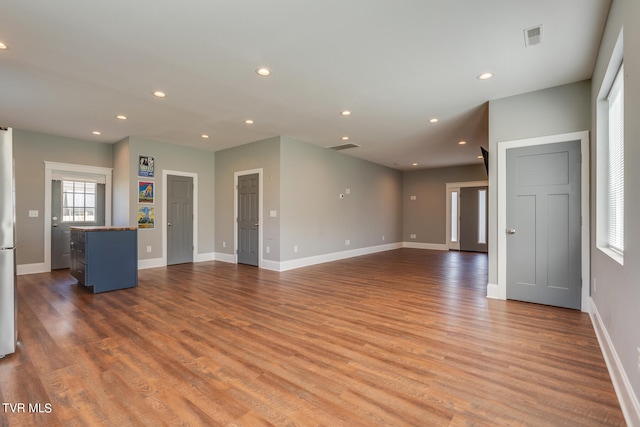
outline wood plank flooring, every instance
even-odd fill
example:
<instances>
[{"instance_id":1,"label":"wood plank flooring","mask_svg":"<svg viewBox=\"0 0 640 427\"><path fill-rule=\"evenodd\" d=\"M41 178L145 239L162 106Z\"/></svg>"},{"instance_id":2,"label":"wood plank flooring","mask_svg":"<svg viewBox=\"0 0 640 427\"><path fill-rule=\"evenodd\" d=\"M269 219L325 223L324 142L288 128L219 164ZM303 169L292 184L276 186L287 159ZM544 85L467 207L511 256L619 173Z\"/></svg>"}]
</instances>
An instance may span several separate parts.
<instances>
[{"instance_id":1,"label":"wood plank flooring","mask_svg":"<svg viewBox=\"0 0 640 427\"><path fill-rule=\"evenodd\" d=\"M160 426L164 425L231 426L621 426L625 423L588 315L572 310L486 298L487 258L482 254L402 249L280 273L220 262L189 264L140 271L138 288L93 295L74 283L67 270L19 277L19 352L0 361L0 416L3 426ZM24 403L25 410L12 412L13 405Z\"/></svg>"}]
</instances>

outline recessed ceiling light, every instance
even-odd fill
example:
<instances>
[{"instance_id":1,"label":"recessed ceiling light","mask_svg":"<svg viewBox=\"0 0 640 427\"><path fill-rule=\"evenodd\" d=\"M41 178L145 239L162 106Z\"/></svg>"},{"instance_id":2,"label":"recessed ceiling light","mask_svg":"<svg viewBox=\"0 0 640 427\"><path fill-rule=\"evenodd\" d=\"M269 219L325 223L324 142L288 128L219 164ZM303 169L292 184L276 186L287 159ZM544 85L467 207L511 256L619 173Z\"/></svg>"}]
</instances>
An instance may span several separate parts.
<instances>
[{"instance_id":1,"label":"recessed ceiling light","mask_svg":"<svg viewBox=\"0 0 640 427\"><path fill-rule=\"evenodd\" d=\"M205 134L203 134L200 136L204 139L210 138L209 137L209 135Z\"/></svg>"},{"instance_id":2,"label":"recessed ceiling light","mask_svg":"<svg viewBox=\"0 0 640 427\"><path fill-rule=\"evenodd\" d=\"M341 115L346 116L347 116L351 115L351 111L347 110L345 110L341 112Z\"/></svg>"},{"instance_id":3,"label":"recessed ceiling light","mask_svg":"<svg viewBox=\"0 0 640 427\"><path fill-rule=\"evenodd\" d=\"M432 118L428 121L431 123L436 123L440 120L437 118Z\"/></svg>"},{"instance_id":4,"label":"recessed ceiling light","mask_svg":"<svg viewBox=\"0 0 640 427\"><path fill-rule=\"evenodd\" d=\"M123 115L117 115L116 118L120 120L127 120L127 116Z\"/></svg>"},{"instance_id":5,"label":"recessed ceiling light","mask_svg":"<svg viewBox=\"0 0 640 427\"><path fill-rule=\"evenodd\" d=\"M265 67L261 67L255 70L255 71L258 75L263 76L270 76L271 74L271 70Z\"/></svg>"},{"instance_id":6,"label":"recessed ceiling light","mask_svg":"<svg viewBox=\"0 0 640 427\"><path fill-rule=\"evenodd\" d=\"M418 164L419 163L414 163L416 162L412 163L412 166L417 166Z\"/></svg>"},{"instance_id":7,"label":"recessed ceiling light","mask_svg":"<svg viewBox=\"0 0 640 427\"><path fill-rule=\"evenodd\" d=\"M485 73L484 73L477 76L478 79L482 80L486 80L490 79L494 77L494 74L489 72Z\"/></svg>"},{"instance_id":8,"label":"recessed ceiling light","mask_svg":"<svg viewBox=\"0 0 640 427\"><path fill-rule=\"evenodd\" d=\"M345 141L349 140L349 137L347 136L343 136L341 139Z\"/></svg>"},{"instance_id":9,"label":"recessed ceiling light","mask_svg":"<svg viewBox=\"0 0 640 427\"><path fill-rule=\"evenodd\" d=\"M152 94L155 96L159 98L163 98L167 96L166 95L164 92L160 91L156 91Z\"/></svg>"},{"instance_id":10,"label":"recessed ceiling light","mask_svg":"<svg viewBox=\"0 0 640 427\"><path fill-rule=\"evenodd\" d=\"M460 145L466 145L467 143L466 141L462 140L457 143Z\"/></svg>"},{"instance_id":11,"label":"recessed ceiling light","mask_svg":"<svg viewBox=\"0 0 640 427\"><path fill-rule=\"evenodd\" d=\"M95 135L101 135L101 132L99 131L93 131L92 134Z\"/></svg>"},{"instance_id":12,"label":"recessed ceiling light","mask_svg":"<svg viewBox=\"0 0 640 427\"><path fill-rule=\"evenodd\" d=\"M254 121L250 119L248 119L243 122L246 124L254 124Z\"/></svg>"},{"instance_id":13,"label":"recessed ceiling light","mask_svg":"<svg viewBox=\"0 0 640 427\"><path fill-rule=\"evenodd\" d=\"M0 50L4 50L8 49L8 47L4 42L0 42Z\"/></svg>"}]
</instances>

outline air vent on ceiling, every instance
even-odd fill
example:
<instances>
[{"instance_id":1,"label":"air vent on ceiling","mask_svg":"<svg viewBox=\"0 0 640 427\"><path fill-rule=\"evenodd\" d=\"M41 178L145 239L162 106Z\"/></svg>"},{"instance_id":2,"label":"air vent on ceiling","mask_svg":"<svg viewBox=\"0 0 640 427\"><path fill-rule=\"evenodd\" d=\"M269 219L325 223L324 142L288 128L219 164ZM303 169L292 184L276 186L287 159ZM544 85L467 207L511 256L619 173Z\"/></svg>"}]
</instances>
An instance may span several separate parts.
<instances>
[{"instance_id":1,"label":"air vent on ceiling","mask_svg":"<svg viewBox=\"0 0 640 427\"><path fill-rule=\"evenodd\" d=\"M346 144L330 147L329 148L337 151L346 149L359 147L359 145L351 143L347 143L349 144Z\"/></svg>"},{"instance_id":2,"label":"air vent on ceiling","mask_svg":"<svg viewBox=\"0 0 640 427\"><path fill-rule=\"evenodd\" d=\"M542 43L542 25L538 25L538 26L527 29L524 30L525 44L526 47L538 45L538 44Z\"/></svg>"}]
</instances>

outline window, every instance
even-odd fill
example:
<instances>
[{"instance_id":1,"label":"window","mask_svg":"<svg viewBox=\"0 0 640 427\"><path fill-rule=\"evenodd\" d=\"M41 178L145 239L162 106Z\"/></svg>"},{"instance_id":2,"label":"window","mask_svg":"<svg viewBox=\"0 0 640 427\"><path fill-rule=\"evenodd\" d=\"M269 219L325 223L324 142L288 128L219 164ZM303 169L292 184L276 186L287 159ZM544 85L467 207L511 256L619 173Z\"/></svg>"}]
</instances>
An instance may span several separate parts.
<instances>
[{"instance_id":1,"label":"window","mask_svg":"<svg viewBox=\"0 0 640 427\"><path fill-rule=\"evenodd\" d=\"M479 189L478 192L478 244L486 244L487 242L486 236L487 214L487 189Z\"/></svg>"},{"instance_id":2,"label":"window","mask_svg":"<svg viewBox=\"0 0 640 427\"><path fill-rule=\"evenodd\" d=\"M451 234L450 238L451 242L458 242L458 191L453 191L449 194L451 194L451 216L450 220L451 224Z\"/></svg>"},{"instance_id":3,"label":"window","mask_svg":"<svg viewBox=\"0 0 640 427\"><path fill-rule=\"evenodd\" d=\"M96 182L73 181L63 180L62 185L63 196L62 200L63 215L62 222L96 222Z\"/></svg>"},{"instance_id":4,"label":"window","mask_svg":"<svg viewBox=\"0 0 640 427\"><path fill-rule=\"evenodd\" d=\"M621 64L607 97L608 107L608 172L607 176L608 184L608 235L607 243L609 249L620 255L624 255L624 68Z\"/></svg>"}]
</instances>

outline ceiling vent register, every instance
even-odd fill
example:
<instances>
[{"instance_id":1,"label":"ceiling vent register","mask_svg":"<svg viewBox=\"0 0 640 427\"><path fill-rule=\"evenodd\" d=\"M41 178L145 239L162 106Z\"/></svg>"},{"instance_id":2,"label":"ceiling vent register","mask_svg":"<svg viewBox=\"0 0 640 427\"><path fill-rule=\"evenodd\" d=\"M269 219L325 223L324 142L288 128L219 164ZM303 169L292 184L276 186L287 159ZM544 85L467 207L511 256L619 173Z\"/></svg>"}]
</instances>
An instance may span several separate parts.
<instances>
[{"instance_id":1,"label":"ceiling vent register","mask_svg":"<svg viewBox=\"0 0 640 427\"><path fill-rule=\"evenodd\" d=\"M524 30L525 44L526 47L534 46L542 43L542 25L534 27Z\"/></svg>"}]
</instances>

